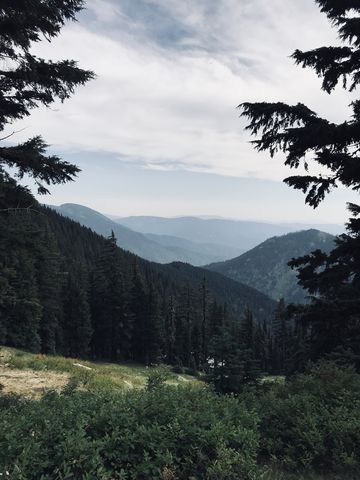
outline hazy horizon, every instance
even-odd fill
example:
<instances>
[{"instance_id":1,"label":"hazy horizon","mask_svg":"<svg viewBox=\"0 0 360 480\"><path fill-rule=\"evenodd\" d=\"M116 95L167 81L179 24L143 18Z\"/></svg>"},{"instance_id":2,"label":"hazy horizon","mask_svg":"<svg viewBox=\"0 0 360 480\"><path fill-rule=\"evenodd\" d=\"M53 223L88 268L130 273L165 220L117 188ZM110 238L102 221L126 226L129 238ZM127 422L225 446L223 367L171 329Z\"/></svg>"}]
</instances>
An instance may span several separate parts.
<instances>
[{"instance_id":1,"label":"hazy horizon","mask_svg":"<svg viewBox=\"0 0 360 480\"><path fill-rule=\"evenodd\" d=\"M353 96L340 88L330 97L320 89L321 83L313 72L296 67L288 56L297 48L308 49L336 41L336 32L312 0L275 0L270 4L265 0L232 0L181 2L174 0L92 0L78 17L78 22L67 24L58 38L35 46L34 53L52 59L72 57L83 67L93 69L98 77L84 88L78 88L72 99L51 109L39 108L29 117L11 127L16 130L23 129L10 140L20 141L40 133L51 146L50 150L83 169L76 182L51 188L52 197L39 197L40 201L56 204L79 203L109 214L177 216L202 214L277 222L343 223L348 216L345 210L346 201L353 201L357 196L340 189L329 197L315 212L304 204L304 196L282 184L282 179L296 172L284 167L282 154L272 159L253 150L236 106L245 101L268 101L301 102L332 121L341 121L349 117L349 105Z\"/></svg>"},{"instance_id":2,"label":"hazy horizon","mask_svg":"<svg viewBox=\"0 0 360 480\"><path fill-rule=\"evenodd\" d=\"M112 214L89 207L86 205L69 202L65 202L61 204L48 203L44 204L51 207L61 207L65 205L77 205L83 207L90 208L93 210L114 221L129 218L156 218L168 220L188 218L193 218L203 220L223 220L235 222L242 222L257 223L273 225L312 226L318 226L322 225L332 227L337 227L341 228L344 226L339 223L331 222L328 223L324 222L310 222L288 221L270 221L265 219L241 218L221 216L217 216L208 214L184 215L181 214L172 216L139 214L137 215L122 215Z\"/></svg>"}]
</instances>

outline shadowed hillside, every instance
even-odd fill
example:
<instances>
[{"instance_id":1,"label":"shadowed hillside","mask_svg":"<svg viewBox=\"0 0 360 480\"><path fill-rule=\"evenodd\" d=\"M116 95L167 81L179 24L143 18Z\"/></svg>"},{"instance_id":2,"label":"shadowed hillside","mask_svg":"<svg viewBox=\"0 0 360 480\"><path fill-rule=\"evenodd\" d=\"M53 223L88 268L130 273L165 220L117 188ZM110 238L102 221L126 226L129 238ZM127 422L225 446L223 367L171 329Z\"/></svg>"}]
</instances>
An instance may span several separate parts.
<instances>
[{"instance_id":1,"label":"shadowed hillside","mask_svg":"<svg viewBox=\"0 0 360 480\"><path fill-rule=\"evenodd\" d=\"M296 273L287 264L291 259L305 255L317 249L329 252L334 246L334 236L312 229L269 239L248 252L234 259L224 262L209 265L207 268L257 289L275 300L283 298L288 302L304 302L306 298L306 292L297 283Z\"/></svg>"}]
</instances>

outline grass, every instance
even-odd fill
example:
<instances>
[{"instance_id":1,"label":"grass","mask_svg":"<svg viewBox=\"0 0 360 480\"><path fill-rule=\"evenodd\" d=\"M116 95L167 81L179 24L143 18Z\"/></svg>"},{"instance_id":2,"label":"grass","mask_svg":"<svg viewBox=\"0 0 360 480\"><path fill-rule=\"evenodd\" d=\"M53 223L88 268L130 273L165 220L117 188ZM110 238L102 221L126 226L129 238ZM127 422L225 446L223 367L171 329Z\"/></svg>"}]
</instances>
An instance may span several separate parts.
<instances>
[{"instance_id":1,"label":"grass","mask_svg":"<svg viewBox=\"0 0 360 480\"><path fill-rule=\"evenodd\" d=\"M87 361L73 358L32 353L8 347L0 347L0 384L4 383L5 388L8 392L23 394L24 381L29 385L25 390L26 396L36 396L48 388L60 390L70 379L76 380L89 390L117 390L140 389L145 387L150 369L141 364L124 363L118 364L112 363ZM179 375L168 369L167 378L167 383L175 386L183 384L195 385L203 382L192 376L184 374ZM31 385L34 385L34 392L31 391ZM43 385L39 387L39 378ZM20 371L22 376L19 378Z\"/></svg>"}]
</instances>

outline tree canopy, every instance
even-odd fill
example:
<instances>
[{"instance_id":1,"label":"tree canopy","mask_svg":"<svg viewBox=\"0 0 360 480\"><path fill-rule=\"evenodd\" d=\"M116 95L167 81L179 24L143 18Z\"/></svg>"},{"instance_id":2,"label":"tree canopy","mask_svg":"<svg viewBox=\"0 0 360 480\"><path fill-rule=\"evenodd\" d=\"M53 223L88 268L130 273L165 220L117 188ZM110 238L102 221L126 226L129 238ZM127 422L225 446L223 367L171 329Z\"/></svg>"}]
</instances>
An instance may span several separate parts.
<instances>
[{"instance_id":1,"label":"tree canopy","mask_svg":"<svg viewBox=\"0 0 360 480\"><path fill-rule=\"evenodd\" d=\"M93 72L79 68L75 60L63 60L59 61L45 60L34 55L30 50L33 44L42 40L50 41L59 34L66 21L75 20L75 16L84 6L84 0L3 0L0 7L0 57L1 61L0 78L0 136L3 131L1 142L8 140L13 134L4 132L8 125L29 115L31 110L42 105L48 106L57 100L64 101L74 93L75 87L83 85L94 77ZM46 154L47 145L41 136L37 136L17 145L4 144L0 148L0 188L2 193L0 200L2 207L29 203L29 191L17 185L16 178L21 179L26 175L35 180L39 194L48 193L47 186L58 183L64 183L74 179L79 170L76 166L64 161L57 156Z\"/></svg>"}]
</instances>

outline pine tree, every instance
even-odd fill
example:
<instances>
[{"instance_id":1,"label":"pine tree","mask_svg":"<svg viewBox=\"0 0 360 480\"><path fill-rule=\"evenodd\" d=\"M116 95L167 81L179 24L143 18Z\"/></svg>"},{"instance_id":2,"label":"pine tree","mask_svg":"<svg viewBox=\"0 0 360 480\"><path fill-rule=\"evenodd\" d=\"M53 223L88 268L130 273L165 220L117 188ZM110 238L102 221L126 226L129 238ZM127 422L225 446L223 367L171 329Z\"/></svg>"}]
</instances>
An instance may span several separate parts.
<instances>
[{"instance_id":1,"label":"pine tree","mask_svg":"<svg viewBox=\"0 0 360 480\"><path fill-rule=\"evenodd\" d=\"M286 307L285 304L284 299L280 299L276 308L272 322L273 355L273 367L274 373L279 374L284 374L286 369L286 362L288 357L289 341L289 330Z\"/></svg>"},{"instance_id":2,"label":"pine tree","mask_svg":"<svg viewBox=\"0 0 360 480\"><path fill-rule=\"evenodd\" d=\"M165 349L166 363L175 365L176 361L176 310L174 296L170 295L166 313L165 326L165 331L166 345Z\"/></svg>"},{"instance_id":3,"label":"pine tree","mask_svg":"<svg viewBox=\"0 0 360 480\"><path fill-rule=\"evenodd\" d=\"M101 357L116 360L129 358L130 353L131 331L131 324L125 301L124 288L124 284L118 250L113 231L105 243L104 249L100 256L93 278L92 293L92 306L95 332L94 341L94 352Z\"/></svg>"},{"instance_id":4,"label":"pine tree","mask_svg":"<svg viewBox=\"0 0 360 480\"><path fill-rule=\"evenodd\" d=\"M143 280L141 277L137 263L135 263L133 269L132 285L130 293L130 306L129 304L131 318L133 329L131 348L133 359L140 362L145 362L146 343L146 317L147 313L146 308L147 296Z\"/></svg>"},{"instance_id":5,"label":"pine tree","mask_svg":"<svg viewBox=\"0 0 360 480\"><path fill-rule=\"evenodd\" d=\"M193 352L193 330L195 321L194 320L194 312L192 300L192 293L188 284L183 290L180 299L180 303L178 313L178 318L176 332L177 330L178 357L181 358L182 362L185 366L189 367L192 362Z\"/></svg>"},{"instance_id":6,"label":"pine tree","mask_svg":"<svg viewBox=\"0 0 360 480\"><path fill-rule=\"evenodd\" d=\"M57 36L66 21L75 19L76 14L83 8L84 0L62 0L54 2L39 0L32 0L30 5L24 0L6 0L1 3L0 14L0 57L3 61L0 71L0 133L10 123L28 116L33 108L43 105L48 106L58 99L62 101L70 97L76 86L82 85L94 77L93 72L81 70L73 60L64 60L56 62L37 57L31 51L32 44L44 39L50 41ZM78 168L54 155L46 156L47 145L39 135L19 145L0 147L0 199L6 208L30 207L33 203L28 189L17 184L16 178L33 177L37 185L39 194L47 193L47 185L70 181L79 172ZM0 142L12 136L4 133Z\"/></svg>"},{"instance_id":7,"label":"pine tree","mask_svg":"<svg viewBox=\"0 0 360 480\"><path fill-rule=\"evenodd\" d=\"M87 285L87 273L83 265L79 265L74 274L69 272L66 284L63 289L64 304L63 309L63 319L64 353L69 356L83 358L89 356L91 340L93 332L90 309L88 298Z\"/></svg>"},{"instance_id":8,"label":"pine tree","mask_svg":"<svg viewBox=\"0 0 360 480\"><path fill-rule=\"evenodd\" d=\"M55 239L46 222L42 222L43 226L40 232L38 241L40 250L37 262L37 281L39 292L39 300L42 306L42 311L39 332L41 340L41 350L45 353L56 354L60 331L60 320L62 308L60 295L61 295L62 278L60 268L60 259L58 250Z\"/></svg>"},{"instance_id":9,"label":"pine tree","mask_svg":"<svg viewBox=\"0 0 360 480\"><path fill-rule=\"evenodd\" d=\"M247 307L245 310L244 315L242 321L242 342L245 348L249 350L253 350L254 346L254 320L253 315L250 309Z\"/></svg>"},{"instance_id":10,"label":"pine tree","mask_svg":"<svg viewBox=\"0 0 360 480\"><path fill-rule=\"evenodd\" d=\"M155 290L152 284L150 284L149 291L147 296L145 320L144 343L145 347L144 356L145 363L149 365L161 363L163 338L163 324L159 306L159 300Z\"/></svg>"},{"instance_id":11,"label":"pine tree","mask_svg":"<svg viewBox=\"0 0 360 480\"><path fill-rule=\"evenodd\" d=\"M18 211L17 215L7 215L0 234L1 244L0 257L1 273L1 290L0 294L1 304L1 327L4 343L14 347L23 348L34 351L39 351L41 342L39 332L42 311L42 307L40 302L37 278L37 239L38 231L32 223L30 216Z\"/></svg>"},{"instance_id":12,"label":"pine tree","mask_svg":"<svg viewBox=\"0 0 360 480\"><path fill-rule=\"evenodd\" d=\"M261 135L254 143L257 151L269 151L272 157L280 150L286 154L285 165L296 169L303 165L307 171L315 164L327 170L327 174L311 174L292 176L284 180L289 186L303 191L306 195L305 203L316 208L329 192L341 184L356 192L360 189L359 147L360 141L360 100L351 102L351 118L338 124L321 117L303 104L289 105L282 103L245 103L241 105L243 115L251 121L247 127L253 135ZM328 255L318 250L289 264L298 270L299 283L312 294L312 302L307 306L298 308L296 316L308 332L301 339L308 337L310 344L309 355L313 360L342 348L353 350L354 358L359 358L360 346L360 298L360 205L348 204L352 217L347 225L348 234L339 236L336 248ZM343 45L334 47L322 47L306 52L297 50L293 55L295 62L305 68L311 68L322 80L322 89L330 94L342 79L342 87L353 92L360 82L360 69L358 59L360 51L360 7L357 1L327 0L316 0L322 11L337 28ZM304 346L303 340L298 340L303 350Z\"/></svg>"},{"instance_id":13,"label":"pine tree","mask_svg":"<svg viewBox=\"0 0 360 480\"><path fill-rule=\"evenodd\" d=\"M210 362L209 366L211 380L214 385L216 390L222 393L240 393L244 384L256 382L260 374L259 365L259 361L255 360L255 353L253 349L248 348L242 337L243 325L233 321L230 316L226 306L219 306L214 303L211 313L210 320L213 327L213 335L209 345L209 350ZM250 311L247 311L245 317L248 326L252 321L252 315Z\"/></svg>"},{"instance_id":14,"label":"pine tree","mask_svg":"<svg viewBox=\"0 0 360 480\"><path fill-rule=\"evenodd\" d=\"M208 337L208 325L209 293L207 288L205 275L201 286L201 340L200 361L201 365L205 365L207 360L208 354L208 349L207 347L209 338Z\"/></svg>"}]
</instances>

